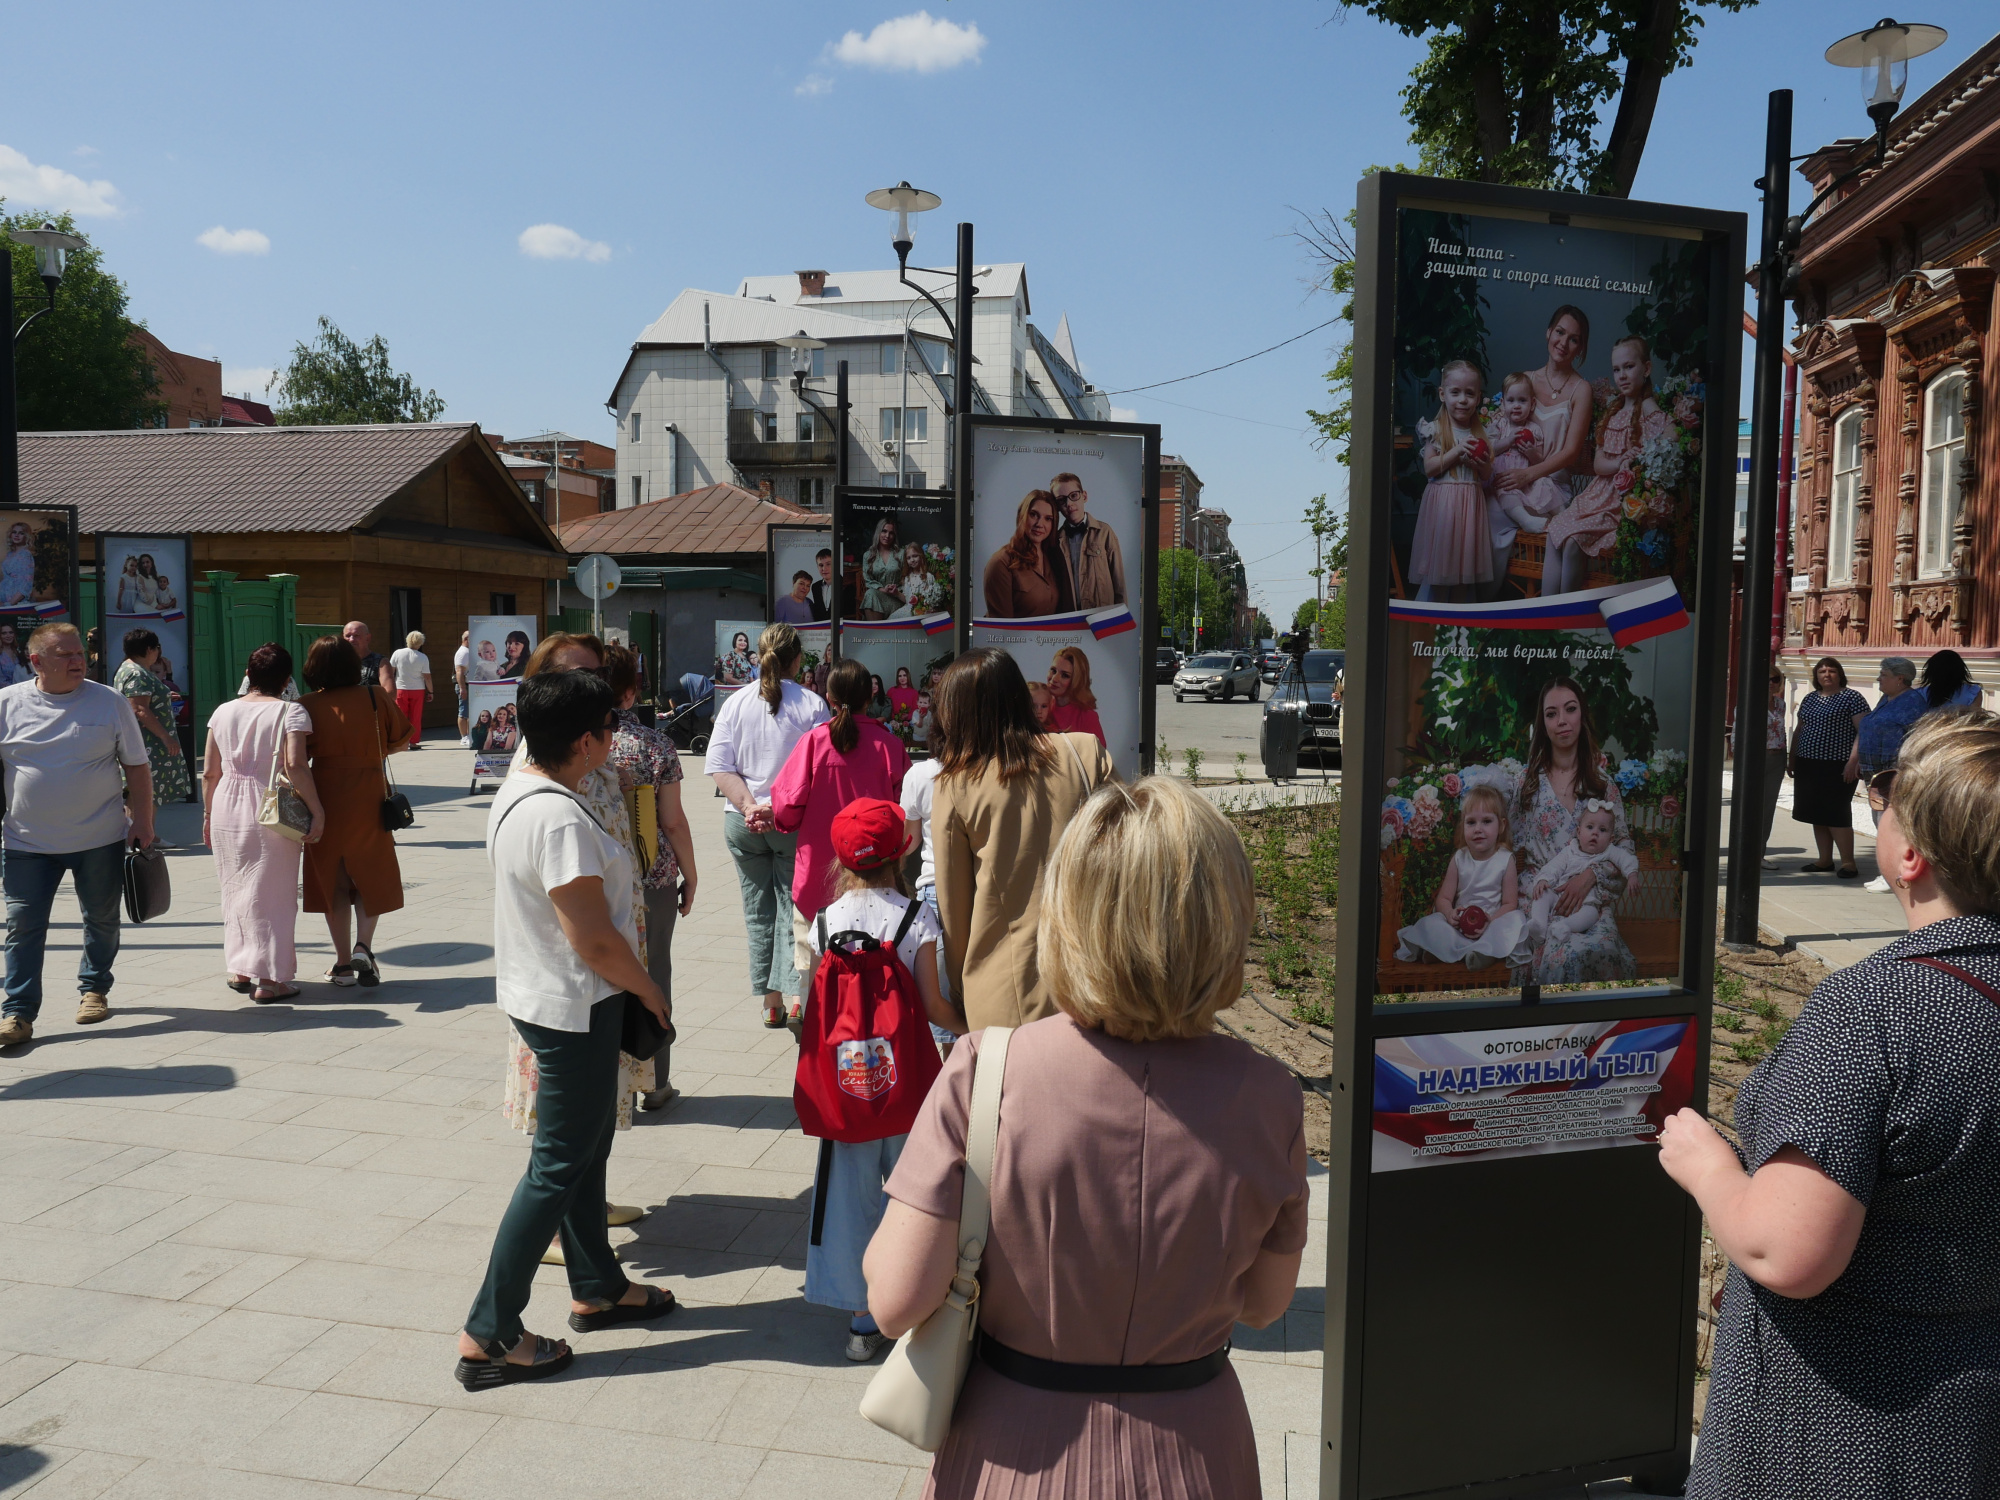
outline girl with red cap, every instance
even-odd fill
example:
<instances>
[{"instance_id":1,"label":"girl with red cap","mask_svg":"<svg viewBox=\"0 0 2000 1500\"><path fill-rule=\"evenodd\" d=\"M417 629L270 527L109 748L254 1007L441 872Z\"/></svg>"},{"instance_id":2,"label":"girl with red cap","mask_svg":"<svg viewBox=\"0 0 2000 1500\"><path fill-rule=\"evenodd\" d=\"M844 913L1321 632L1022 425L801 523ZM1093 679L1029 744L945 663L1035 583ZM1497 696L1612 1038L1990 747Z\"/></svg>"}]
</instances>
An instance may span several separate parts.
<instances>
[{"instance_id":1,"label":"girl with red cap","mask_svg":"<svg viewBox=\"0 0 2000 1500\"><path fill-rule=\"evenodd\" d=\"M903 861L913 844L902 807L895 801L866 798L851 803L832 818L828 838L839 867L832 898L807 933L815 965L823 938L857 932L896 946L896 954L914 978L929 1022L956 1037L965 1027L942 997L938 981L939 924L932 908L914 901L904 878ZM810 1302L845 1309L852 1314L845 1350L848 1359L865 1363L886 1343L868 1310L868 1291L861 1260L887 1206L884 1186L901 1155L906 1133L857 1144L833 1140L816 1183L812 1221L820 1225L819 1241L808 1245L804 1297ZM915 914L904 932L905 918L914 905Z\"/></svg>"}]
</instances>

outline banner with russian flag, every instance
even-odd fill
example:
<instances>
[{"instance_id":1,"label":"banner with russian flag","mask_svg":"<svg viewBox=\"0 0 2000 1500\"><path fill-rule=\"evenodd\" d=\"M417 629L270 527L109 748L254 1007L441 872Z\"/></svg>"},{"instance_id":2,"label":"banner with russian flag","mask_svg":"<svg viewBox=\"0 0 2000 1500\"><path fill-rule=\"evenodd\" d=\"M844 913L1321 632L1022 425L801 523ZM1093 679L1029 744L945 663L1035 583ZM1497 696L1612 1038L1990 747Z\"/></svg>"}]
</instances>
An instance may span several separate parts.
<instances>
[{"instance_id":1,"label":"banner with russian flag","mask_svg":"<svg viewBox=\"0 0 2000 1500\"><path fill-rule=\"evenodd\" d=\"M1394 1171L1479 1160L1654 1143L1666 1118L1693 1100L1696 1056L1695 1017L1682 1015L1379 1039L1375 1052L1372 1171Z\"/></svg>"},{"instance_id":2,"label":"banner with russian flag","mask_svg":"<svg viewBox=\"0 0 2000 1500\"><path fill-rule=\"evenodd\" d=\"M34 603L31 607L37 616L45 619L64 614L67 607L60 601L44 601Z\"/></svg>"},{"instance_id":3,"label":"banner with russian flag","mask_svg":"<svg viewBox=\"0 0 2000 1500\"><path fill-rule=\"evenodd\" d=\"M1619 645L1629 645L1688 626L1691 622L1675 583L1669 577L1618 584L1553 596L1470 603L1392 599L1388 605L1389 619L1406 623L1495 630L1609 630Z\"/></svg>"}]
</instances>

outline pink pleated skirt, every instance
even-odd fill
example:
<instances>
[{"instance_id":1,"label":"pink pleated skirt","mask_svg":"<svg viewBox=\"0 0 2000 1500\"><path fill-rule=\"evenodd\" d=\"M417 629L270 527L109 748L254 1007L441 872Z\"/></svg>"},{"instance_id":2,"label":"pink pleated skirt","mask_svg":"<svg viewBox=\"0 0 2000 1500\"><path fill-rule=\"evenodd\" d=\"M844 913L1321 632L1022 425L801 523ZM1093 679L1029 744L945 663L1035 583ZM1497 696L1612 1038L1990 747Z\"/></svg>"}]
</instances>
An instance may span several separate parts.
<instances>
[{"instance_id":1,"label":"pink pleated skirt","mask_svg":"<svg viewBox=\"0 0 2000 1500\"><path fill-rule=\"evenodd\" d=\"M1486 582L1492 580L1493 550L1487 519L1487 502L1482 486L1469 481L1442 479L1429 482L1423 494L1407 578L1411 585L1449 585Z\"/></svg>"},{"instance_id":2,"label":"pink pleated skirt","mask_svg":"<svg viewBox=\"0 0 2000 1500\"><path fill-rule=\"evenodd\" d=\"M1615 541L1624 501L1608 478L1601 477L1596 479L1577 496L1568 508L1551 523L1546 532L1546 544L1551 550L1569 543L1577 543L1586 555L1599 558L1609 551Z\"/></svg>"},{"instance_id":3,"label":"pink pleated skirt","mask_svg":"<svg viewBox=\"0 0 2000 1500\"><path fill-rule=\"evenodd\" d=\"M926 1500L1258 1500L1261 1490L1254 1435L1243 1393L1232 1368L1196 1389L1148 1394L1094 1395L1042 1391L1010 1381L975 1359L955 1409L951 1431L936 1457L925 1492Z\"/></svg>"}]
</instances>

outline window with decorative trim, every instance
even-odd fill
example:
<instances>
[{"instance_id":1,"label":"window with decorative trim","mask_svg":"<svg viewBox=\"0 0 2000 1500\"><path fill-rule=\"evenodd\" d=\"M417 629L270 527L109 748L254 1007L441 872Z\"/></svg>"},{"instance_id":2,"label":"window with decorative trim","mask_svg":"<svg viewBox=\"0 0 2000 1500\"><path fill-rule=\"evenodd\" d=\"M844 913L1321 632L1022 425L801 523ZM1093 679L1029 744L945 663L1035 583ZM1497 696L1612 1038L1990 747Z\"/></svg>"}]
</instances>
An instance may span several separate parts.
<instances>
[{"instance_id":1,"label":"window with decorative trim","mask_svg":"<svg viewBox=\"0 0 2000 1500\"><path fill-rule=\"evenodd\" d=\"M1849 410L1836 421L1833 437L1833 456L1827 551L1827 580L1829 584L1852 583L1854 576L1856 497L1861 475L1861 432L1863 417L1859 410Z\"/></svg>"},{"instance_id":2,"label":"window with decorative trim","mask_svg":"<svg viewBox=\"0 0 2000 1500\"><path fill-rule=\"evenodd\" d=\"M1964 402L1967 379L1962 371L1952 371L1933 381L1925 392L1923 429L1923 462L1918 523L1918 576L1940 576L1948 571L1961 502L1960 470L1965 448Z\"/></svg>"}]
</instances>

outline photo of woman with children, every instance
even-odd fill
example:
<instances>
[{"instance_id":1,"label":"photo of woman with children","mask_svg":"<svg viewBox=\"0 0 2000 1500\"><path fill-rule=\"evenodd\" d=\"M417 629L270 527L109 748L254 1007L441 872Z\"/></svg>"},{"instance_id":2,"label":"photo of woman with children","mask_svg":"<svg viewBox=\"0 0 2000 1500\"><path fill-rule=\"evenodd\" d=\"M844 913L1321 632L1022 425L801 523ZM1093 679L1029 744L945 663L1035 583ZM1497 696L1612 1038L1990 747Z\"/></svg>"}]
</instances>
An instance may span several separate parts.
<instances>
[{"instance_id":1,"label":"photo of woman with children","mask_svg":"<svg viewBox=\"0 0 2000 1500\"><path fill-rule=\"evenodd\" d=\"M1549 595L1669 575L1690 589L1705 390L1708 295L1701 246L1662 238L1405 210L1403 269L1398 305L1396 411L1398 472L1391 505L1400 596L1457 603ZM1497 257L1475 261L1439 259L1438 248Z\"/></svg>"}]
</instances>

